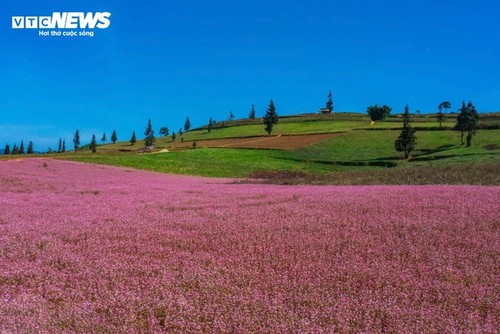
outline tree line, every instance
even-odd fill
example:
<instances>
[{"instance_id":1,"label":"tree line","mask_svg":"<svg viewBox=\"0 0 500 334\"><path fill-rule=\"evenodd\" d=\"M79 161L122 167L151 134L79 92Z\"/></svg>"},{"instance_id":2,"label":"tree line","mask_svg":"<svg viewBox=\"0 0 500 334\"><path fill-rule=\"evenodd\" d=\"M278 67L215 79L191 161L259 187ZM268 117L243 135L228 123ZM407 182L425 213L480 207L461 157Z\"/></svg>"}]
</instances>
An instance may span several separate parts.
<instances>
[{"instance_id":1,"label":"tree line","mask_svg":"<svg viewBox=\"0 0 500 334\"><path fill-rule=\"evenodd\" d=\"M476 133L479 117L478 113L474 105L469 101L468 103L462 102L462 106L458 111L456 119L456 123L453 129L461 132L461 145L471 146L473 137ZM411 125L413 116L410 112L408 106L406 106L402 115L403 127L401 133L395 141L395 149L404 153L404 158L407 159L416 146L416 131ZM273 99L271 99L262 120L264 129L270 136L274 127L278 123L279 119ZM392 108L386 105L380 106L376 104L371 106L367 107L367 113L372 122L384 120L390 115ZM24 140L18 147L15 143L12 148L6 143L3 154L7 155L14 154L34 154L33 144L30 140L26 151L24 147ZM90 143L82 148L81 143L79 130L77 129L73 137L73 147L76 152L85 147L95 153L98 145L96 134L92 135ZM145 149L153 149L156 138L151 119L149 119L144 132L144 145ZM182 142L184 140L183 133L183 129L179 128L178 132L171 132L167 126L161 126L158 133L163 137L170 136L174 142L179 136ZM440 128L445 118L445 112L451 108L451 102L445 101L438 105L438 111L435 116ZM327 97L326 108L321 109L321 112L333 112L333 103L332 92L330 91ZM62 153L66 152L66 141L59 137L57 153ZM218 123L211 116L208 121L207 130L210 133ZM255 120L256 116L256 111L253 103L248 115L250 120ZM184 124L184 131L188 132L191 128L191 122L189 117L187 117ZM137 137L134 130L129 141L132 146L137 143ZM113 130L110 140L114 144L119 139L115 130ZM107 137L104 132L100 140L103 145L107 142ZM232 111L229 112L229 120L232 121L235 117ZM48 153L54 153L49 147ZM219 126L224 128L224 122ZM195 141L192 148L196 147Z\"/></svg>"},{"instance_id":2,"label":"tree line","mask_svg":"<svg viewBox=\"0 0 500 334\"><path fill-rule=\"evenodd\" d=\"M35 154L34 149L33 142L29 141L27 148L25 148L24 143L24 141L21 141L20 145L14 144L12 148L11 148L9 144L6 144L4 148L3 153L5 155L9 155L28 154Z\"/></svg>"},{"instance_id":3,"label":"tree line","mask_svg":"<svg viewBox=\"0 0 500 334\"><path fill-rule=\"evenodd\" d=\"M272 132L273 128L277 123L279 118L273 100L271 99L268 107L263 117L263 122L265 126L265 130L269 136ZM87 146L94 154L97 150L97 136L93 134L89 144L82 147L81 143L79 130L77 129L73 137L73 148L75 152ZM154 131L151 122L150 118L144 133L144 144L145 148L152 148L155 141ZM174 132L170 133L169 127L163 126L158 130L161 136L165 137L170 135L173 141L180 137L183 142L183 129L180 127L177 133ZM24 144L22 141L19 147L16 145L11 149L8 143L3 150L5 155L16 154L25 154ZM56 152L49 148L47 153L64 153L67 151L66 146L66 141L60 137ZM330 112L333 111L333 107L332 92L330 91L327 98L326 106ZM211 116L208 122L207 129L209 133L215 128L218 123ZM253 103L248 116L250 120L255 120L256 116L255 107ZM184 131L189 131L191 128L191 122L189 117L187 117L184 124ZM137 143L137 137L134 130L129 141L132 146ZM111 136L111 141L114 145L118 139L117 133L114 129ZM26 154L30 154L34 153L33 144L30 140ZM100 140L103 145L108 142L106 133L103 133ZM234 113L230 110L228 120L232 122L235 118ZM221 127L224 127L224 122L222 122Z\"/></svg>"}]
</instances>

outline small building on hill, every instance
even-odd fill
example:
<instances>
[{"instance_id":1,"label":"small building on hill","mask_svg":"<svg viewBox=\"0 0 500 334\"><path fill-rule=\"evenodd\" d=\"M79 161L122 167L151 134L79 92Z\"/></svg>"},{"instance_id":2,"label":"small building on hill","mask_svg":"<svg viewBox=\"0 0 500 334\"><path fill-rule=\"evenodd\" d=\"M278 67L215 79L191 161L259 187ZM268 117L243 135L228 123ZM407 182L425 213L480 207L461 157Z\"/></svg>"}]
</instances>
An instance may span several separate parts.
<instances>
[{"instance_id":1,"label":"small building on hill","mask_svg":"<svg viewBox=\"0 0 500 334\"><path fill-rule=\"evenodd\" d=\"M328 114L332 112L330 108L320 108L319 111L319 113L324 114Z\"/></svg>"}]
</instances>

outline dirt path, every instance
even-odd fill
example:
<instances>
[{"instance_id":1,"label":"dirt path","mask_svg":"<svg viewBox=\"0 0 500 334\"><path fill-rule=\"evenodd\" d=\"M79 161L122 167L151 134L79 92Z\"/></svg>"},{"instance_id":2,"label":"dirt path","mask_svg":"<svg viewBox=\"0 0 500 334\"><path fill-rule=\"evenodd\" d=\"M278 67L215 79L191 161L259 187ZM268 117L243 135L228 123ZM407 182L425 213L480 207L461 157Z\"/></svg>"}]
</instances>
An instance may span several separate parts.
<instances>
[{"instance_id":1,"label":"dirt path","mask_svg":"<svg viewBox=\"0 0 500 334\"><path fill-rule=\"evenodd\" d=\"M328 134L295 135L260 136L256 137L238 138L215 139L211 140L203 140L197 141L197 147L226 148L245 148L268 149L294 150L303 147L315 144L324 140L332 138L339 135L338 133L332 133ZM192 147L192 141L176 143L170 146L172 148L177 148Z\"/></svg>"}]
</instances>

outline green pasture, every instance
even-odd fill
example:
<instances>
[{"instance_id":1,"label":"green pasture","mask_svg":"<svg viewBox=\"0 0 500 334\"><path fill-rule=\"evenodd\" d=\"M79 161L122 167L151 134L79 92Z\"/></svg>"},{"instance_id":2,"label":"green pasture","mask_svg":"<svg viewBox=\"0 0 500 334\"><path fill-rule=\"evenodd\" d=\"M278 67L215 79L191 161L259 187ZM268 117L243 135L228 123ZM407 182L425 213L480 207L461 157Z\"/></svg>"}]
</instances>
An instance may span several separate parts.
<instances>
[{"instance_id":1,"label":"green pasture","mask_svg":"<svg viewBox=\"0 0 500 334\"><path fill-rule=\"evenodd\" d=\"M417 145L409 160L402 160L402 154L394 149L394 141L399 134L398 123L382 122L383 129L378 131L376 127L365 130L359 122L349 121L338 122L324 121L297 123L285 123L278 126L283 134L322 133L328 128L333 132L340 132L337 136L313 145L293 151L250 149L236 149L206 148L175 150L161 153L124 153L113 151L100 147L95 155L85 151L65 154L66 159L86 162L108 164L168 173L222 177L246 177L260 171L292 171L313 174L323 174L354 171L369 172L376 170L391 168L408 168L432 165L500 163L500 130L479 130L474 138L472 147L467 148L460 145L460 132L448 130L424 130L417 131ZM219 136L224 137L248 136L260 130L263 126L251 125L243 125L214 130L209 134L204 130L191 131L184 134L186 140L203 140L199 137ZM162 148L161 140L158 139L156 147ZM140 147L143 142L139 142L135 145Z\"/></svg>"}]
</instances>

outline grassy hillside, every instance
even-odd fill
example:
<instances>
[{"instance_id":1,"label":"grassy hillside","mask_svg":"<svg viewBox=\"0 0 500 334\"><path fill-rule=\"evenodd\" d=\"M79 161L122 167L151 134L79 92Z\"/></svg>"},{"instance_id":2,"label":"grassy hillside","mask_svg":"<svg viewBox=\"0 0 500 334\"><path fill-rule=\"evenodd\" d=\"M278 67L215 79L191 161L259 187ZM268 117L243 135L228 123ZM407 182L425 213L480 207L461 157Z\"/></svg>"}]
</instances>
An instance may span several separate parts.
<instances>
[{"instance_id":1,"label":"grassy hillside","mask_svg":"<svg viewBox=\"0 0 500 334\"><path fill-rule=\"evenodd\" d=\"M373 130L396 129L401 128L401 121L399 117L395 116L390 117L386 120L371 125L369 120L364 114L333 114L329 115L308 114L299 116L280 117L279 124L274 127L272 135L281 135L315 134L326 133L334 133L358 130ZM219 121L211 132L207 131L206 126L189 131L183 134L184 142L197 141L213 139L264 136L267 134L262 123L262 119L251 120L245 119L244 120L226 121ZM437 129L438 125L434 118L422 117L415 118L413 126L417 128L433 129ZM170 136L166 137L157 137L155 144L158 149L167 148L175 148L176 143L180 143L181 139L178 135L175 143ZM128 142L119 143L106 145L101 147L100 150L136 150L136 148L131 146ZM447 118L445 123L442 124L443 128L450 128L454 126L455 122L455 118Z\"/></svg>"},{"instance_id":2,"label":"grassy hillside","mask_svg":"<svg viewBox=\"0 0 500 334\"><path fill-rule=\"evenodd\" d=\"M142 146L141 140L133 147L128 142L99 146L98 153L94 154L84 151L64 155L65 159L130 167L155 171L180 174L225 177L260 177L282 180L284 184L298 181L321 183L399 183L403 175L415 175L415 180L406 180L405 183L462 183L499 184L500 148L500 129L479 130L473 141L473 146L468 148L460 146L460 133L450 130L454 124L454 117L448 118L440 131L434 118L426 116L416 117L413 125L417 130L417 146L409 160L401 160L402 154L394 150L394 141L398 135L401 122L397 116L373 125L362 115L346 114L328 115L306 115L282 118L273 131L273 135L293 135L317 133L336 133L328 139L292 150L210 148L210 143L226 137L228 143L237 140L233 138L260 136L265 139L263 125L257 120L252 121L246 120L218 123L219 127L209 132L205 129L197 129L184 133L182 141L178 138L174 143L170 137L158 138L155 144L157 153L136 153ZM484 117L482 127L493 128L500 123L495 114ZM197 142L197 149L188 149L193 141ZM447 171L449 177L444 177L440 171ZM289 136L286 140L293 141L297 137Z\"/></svg>"}]
</instances>

